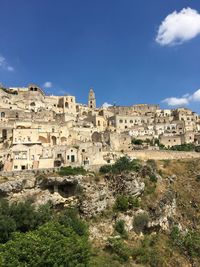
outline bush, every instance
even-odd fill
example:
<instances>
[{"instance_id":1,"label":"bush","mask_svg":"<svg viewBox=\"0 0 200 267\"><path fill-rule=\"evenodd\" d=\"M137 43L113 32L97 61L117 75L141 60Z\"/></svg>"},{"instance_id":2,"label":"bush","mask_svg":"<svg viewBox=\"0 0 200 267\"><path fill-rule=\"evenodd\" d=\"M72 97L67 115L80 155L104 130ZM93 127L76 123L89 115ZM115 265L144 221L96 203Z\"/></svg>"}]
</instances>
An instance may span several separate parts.
<instances>
[{"instance_id":1,"label":"bush","mask_svg":"<svg viewBox=\"0 0 200 267\"><path fill-rule=\"evenodd\" d=\"M184 144L180 145L176 145L169 148L170 150L181 151L195 151L195 145L193 144Z\"/></svg>"},{"instance_id":2,"label":"bush","mask_svg":"<svg viewBox=\"0 0 200 267\"><path fill-rule=\"evenodd\" d=\"M180 250L184 253L186 253L191 257L200 257L200 234L199 232L194 230L190 230L186 233L182 233L178 228L179 227L173 227L173 228L170 235L172 243L174 246L178 246Z\"/></svg>"},{"instance_id":3,"label":"bush","mask_svg":"<svg viewBox=\"0 0 200 267\"><path fill-rule=\"evenodd\" d=\"M131 195L128 199L129 203L129 208L138 208L140 205L140 203L137 197L133 197Z\"/></svg>"},{"instance_id":4,"label":"bush","mask_svg":"<svg viewBox=\"0 0 200 267\"><path fill-rule=\"evenodd\" d=\"M82 167L75 167L73 168L70 166L66 167L61 167L61 168L58 172L59 175L62 176L73 175L77 175L82 174L80 175L84 175L88 172Z\"/></svg>"},{"instance_id":5,"label":"bush","mask_svg":"<svg viewBox=\"0 0 200 267\"><path fill-rule=\"evenodd\" d=\"M199 145L195 147L195 152L200 152L200 146Z\"/></svg>"},{"instance_id":6,"label":"bush","mask_svg":"<svg viewBox=\"0 0 200 267\"><path fill-rule=\"evenodd\" d=\"M123 195L118 195L120 196L117 196L114 207L114 209L118 211L123 211L121 212L126 211L129 209L129 204L128 199L127 197Z\"/></svg>"},{"instance_id":7,"label":"bush","mask_svg":"<svg viewBox=\"0 0 200 267\"><path fill-rule=\"evenodd\" d=\"M117 259L122 262L126 262L129 260L129 256L130 258L132 252L131 252L130 248L126 245L124 243L121 239L113 239L113 238L108 240L109 242L109 247L111 252L114 253Z\"/></svg>"},{"instance_id":8,"label":"bush","mask_svg":"<svg viewBox=\"0 0 200 267\"><path fill-rule=\"evenodd\" d=\"M151 182L157 182L157 178L155 174L151 174L149 177Z\"/></svg>"},{"instance_id":9,"label":"bush","mask_svg":"<svg viewBox=\"0 0 200 267\"><path fill-rule=\"evenodd\" d=\"M139 139L133 139L132 142L132 144L137 145L142 145L143 144L143 140Z\"/></svg>"},{"instance_id":10,"label":"bush","mask_svg":"<svg viewBox=\"0 0 200 267\"><path fill-rule=\"evenodd\" d=\"M117 221L116 222L114 228L122 237L127 238L127 232L125 228L125 224L124 220L119 220Z\"/></svg>"},{"instance_id":11,"label":"bush","mask_svg":"<svg viewBox=\"0 0 200 267\"><path fill-rule=\"evenodd\" d=\"M132 196L118 195L115 201L114 208L114 210L124 212L135 207L139 207L140 205L138 198Z\"/></svg>"},{"instance_id":12,"label":"bush","mask_svg":"<svg viewBox=\"0 0 200 267\"><path fill-rule=\"evenodd\" d=\"M16 224L14 219L6 215L1 215L0 218L0 243L4 243L8 241L10 237L11 233L15 232L16 230Z\"/></svg>"},{"instance_id":13,"label":"bush","mask_svg":"<svg viewBox=\"0 0 200 267\"><path fill-rule=\"evenodd\" d=\"M149 220L149 217L147 213L140 213L142 214L138 214L134 219L133 222L133 226L136 233L144 232L147 228Z\"/></svg>"},{"instance_id":14,"label":"bush","mask_svg":"<svg viewBox=\"0 0 200 267\"><path fill-rule=\"evenodd\" d=\"M157 241L157 236L145 236L144 240L141 241L141 245L137 248L134 249L132 254L133 258L138 263L146 266L157 267L165 266L164 263L163 255L164 254L160 253L158 246L157 248L158 239Z\"/></svg>"},{"instance_id":15,"label":"bush","mask_svg":"<svg viewBox=\"0 0 200 267\"><path fill-rule=\"evenodd\" d=\"M138 171L140 168L141 167L139 161L137 159L129 160L131 159L125 156L120 158L114 163L116 164L110 165L105 165L100 168L100 173L104 173L103 174L111 172L112 173L116 174L120 173L124 171Z\"/></svg>"},{"instance_id":16,"label":"bush","mask_svg":"<svg viewBox=\"0 0 200 267\"><path fill-rule=\"evenodd\" d=\"M53 221L43 225L39 229L25 233L16 233L13 237L13 239L9 241L5 244L0 246L0 256L1 266L36 266L47 266L51 267L56 266L88 266L90 257L90 246L87 237L78 235L74 232L72 228L59 224L58 222Z\"/></svg>"},{"instance_id":17,"label":"bush","mask_svg":"<svg viewBox=\"0 0 200 267\"><path fill-rule=\"evenodd\" d=\"M35 208L30 200L28 200L24 202L17 203L13 203L9 205L8 201L4 200L0 200L0 243L4 243L4 242L8 241L12 233L16 231L26 232L34 229L50 220L52 217L51 205L44 205L40 206L37 210Z\"/></svg>"},{"instance_id":18,"label":"bush","mask_svg":"<svg viewBox=\"0 0 200 267\"><path fill-rule=\"evenodd\" d=\"M108 173L112 171L112 165L104 165L100 167L99 172L103 174L104 174Z\"/></svg>"},{"instance_id":19,"label":"bush","mask_svg":"<svg viewBox=\"0 0 200 267\"><path fill-rule=\"evenodd\" d=\"M81 236L87 236L88 234L88 230L87 226L78 216L78 210L77 210L73 208L68 208L62 213L60 215L58 219L59 223L65 226L65 227L69 227L72 228L75 233Z\"/></svg>"}]
</instances>

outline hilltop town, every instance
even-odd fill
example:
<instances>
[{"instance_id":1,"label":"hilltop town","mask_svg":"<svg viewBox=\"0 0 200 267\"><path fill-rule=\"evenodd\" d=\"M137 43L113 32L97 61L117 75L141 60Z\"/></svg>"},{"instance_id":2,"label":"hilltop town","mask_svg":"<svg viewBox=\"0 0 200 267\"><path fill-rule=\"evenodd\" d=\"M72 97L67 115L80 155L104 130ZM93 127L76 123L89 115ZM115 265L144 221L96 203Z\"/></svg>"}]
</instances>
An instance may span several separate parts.
<instances>
[{"instance_id":1,"label":"hilltop town","mask_svg":"<svg viewBox=\"0 0 200 267\"><path fill-rule=\"evenodd\" d=\"M119 156L125 154L133 157L138 150L147 151L155 151L185 144L192 144L197 147L200 143L200 116L196 113L187 108L169 109L162 109L157 105L140 104L129 106L119 106L115 105L111 106L97 108L94 89L90 89L88 99L88 105L77 103L75 96L68 95L64 96L56 96L46 95L42 89L33 84L27 87L19 88L0 88L0 154L1 170L6 172L13 171L52 168L71 165L72 166L84 166L88 168L91 166L97 166L114 163Z\"/></svg>"}]
</instances>

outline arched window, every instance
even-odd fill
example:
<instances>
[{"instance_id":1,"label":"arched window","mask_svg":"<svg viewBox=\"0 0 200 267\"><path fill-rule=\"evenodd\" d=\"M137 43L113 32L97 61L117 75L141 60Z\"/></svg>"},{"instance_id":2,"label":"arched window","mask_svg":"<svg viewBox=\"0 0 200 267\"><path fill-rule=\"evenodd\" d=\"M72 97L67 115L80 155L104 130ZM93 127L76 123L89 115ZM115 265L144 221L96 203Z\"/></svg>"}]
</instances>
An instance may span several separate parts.
<instances>
[{"instance_id":1,"label":"arched window","mask_svg":"<svg viewBox=\"0 0 200 267\"><path fill-rule=\"evenodd\" d=\"M1 112L1 118L4 118L5 116L5 112Z\"/></svg>"}]
</instances>

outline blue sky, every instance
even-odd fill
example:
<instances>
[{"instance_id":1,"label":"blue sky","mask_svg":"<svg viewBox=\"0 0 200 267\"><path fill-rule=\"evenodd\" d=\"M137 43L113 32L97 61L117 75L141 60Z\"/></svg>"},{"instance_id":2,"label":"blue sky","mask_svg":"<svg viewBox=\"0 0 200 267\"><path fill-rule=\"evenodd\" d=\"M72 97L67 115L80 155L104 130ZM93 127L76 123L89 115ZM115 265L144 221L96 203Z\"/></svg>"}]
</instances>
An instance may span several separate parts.
<instances>
[{"instance_id":1,"label":"blue sky","mask_svg":"<svg viewBox=\"0 0 200 267\"><path fill-rule=\"evenodd\" d=\"M200 1L170 0L84 0L28 0L0 0L1 19L0 28L0 82L7 86L25 86L30 83L35 83L44 88L45 82L48 88L44 90L49 94L64 94L69 93L76 96L78 102L87 102L88 91L91 86L96 91L97 103L99 106L105 102L120 105L130 105L138 103L157 103L164 107L174 107L181 104L200 112L200 70ZM179 24L174 26L176 18L180 19ZM168 20L165 18L171 14Z\"/></svg>"}]
</instances>

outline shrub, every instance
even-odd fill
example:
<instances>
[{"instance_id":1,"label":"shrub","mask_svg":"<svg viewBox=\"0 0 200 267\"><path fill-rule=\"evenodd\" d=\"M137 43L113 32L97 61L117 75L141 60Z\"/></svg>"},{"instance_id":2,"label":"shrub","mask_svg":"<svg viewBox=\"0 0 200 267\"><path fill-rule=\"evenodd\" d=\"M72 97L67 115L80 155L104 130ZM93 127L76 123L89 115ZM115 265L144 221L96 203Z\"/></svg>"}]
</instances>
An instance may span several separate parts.
<instances>
[{"instance_id":1,"label":"shrub","mask_svg":"<svg viewBox=\"0 0 200 267\"><path fill-rule=\"evenodd\" d=\"M130 248L126 245L124 243L121 239L113 239L113 238L108 240L109 242L109 247L111 252L114 253L117 259L122 262L126 262L129 260L129 256L130 258L132 252L131 252Z\"/></svg>"},{"instance_id":2,"label":"shrub","mask_svg":"<svg viewBox=\"0 0 200 267\"><path fill-rule=\"evenodd\" d=\"M99 172L103 174L104 174L108 173L112 171L112 165L104 165L100 167Z\"/></svg>"},{"instance_id":3,"label":"shrub","mask_svg":"<svg viewBox=\"0 0 200 267\"><path fill-rule=\"evenodd\" d=\"M133 225L135 232L139 233L145 231L148 225L149 219L149 217L147 213L143 213L139 214L135 217L133 221Z\"/></svg>"},{"instance_id":4,"label":"shrub","mask_svg":"<svg viewBox=\"0 0 200 267\"><path fill-rule=\"evenodd\" d=\"M15 232L16 230L16 224L14 219L6 215L1 215L0 218L0 243L4 243L8 241L10 237L11 233Z\"/></svg>"},{"instance_id":5,"label":"shrub","mask_svg":"<svg viewBox=\"0 0 200 267\"><path fill-rule=\"evenodd\" d=\"M138 171L140 168L141 167L139 161L137 159L129 160L131 159L125 156L120 158L114 163L116 164L110 165L105 165L100 168L100 172L104 174L110 172L116 174L120 173L124 171Z\"/></svg>"},{"instance_id":6,"label":"shrub","mask_svg":"<svg viewBox=\"0 0 200 267\"><path fill-rule=\"evenodd\" d=\"M143 140L139 139L133 139L132 142L132 144L137 145L142 145L143 144Z\"/></svg>"},{"instance_id":7,"label":"shrub","mask_svg":"<svg viewBox=\"0 0 200 267\"><path fill-rule=\"evenodd\" d=\"M88 230L87 226L84 222L84 221L79 218L78 215L78 210L77 210L73 208L68 208L62 213L61 213L58 219L59 223L65 226L65 227L69 227L73 229L76 233L77 234L81 236L88 235Z\"/></svg>"},{"instance_id":8,"label":"shrub","mask_svg":"<svg viewBox=\"0 0 200 267\"><path fill-rule=\"evenodd\" d=\"M70 166L66 167L61 167L61 168L58 172L59 175L62 176L72 175L76 175L80 174L84 175L88 172L82 167L75 167L73 168Z\"/></svg>"},{"instance_id":9,"label":"shrub","mask_svg":"<svg viewBox=\"0 0 200 267\"><path fill-rule=\"evenodd\" d=\"M140 203L137 197L133 197L131 195L128 199L130 209L131 208L138 208L140 205Z\"/></svg>"},{"instance_id":10,"label":"shrub","mask_svg":"<svg viewBox=\"0 0 200 267\"><path fill-rule=\"evenodd\" d=\"M165 266L164 263L163 254L161 254L158 247L157 246L158 241L156 236L148 236L148 235L144 237L145 238L141 241L141 245L133 250L132 256L135 260L138 263L146 266L157 267Z\"/></svg>"},{"instance_id":11,"label":"shrub","mask_svg":"<svg viewBox=\"0 0 200 267\"><path fill-rule=\"evenodd\" d=\"M180 250L184 253L186 253L191 257L200 257L200 234L199 232L194 230L190 230L186 233L182 233L178 228L179 227L173 227L173 228L170 235L172 243L174 246L178 246Z\"/></svg>"},{"instance_id":12,"label":"shrub","mask_svg":"<svg viewBox=\"0 0 200 267\"><path fill-rule=\"evenodd\" d=\"M118 195L115 201L114 208L114 210L123 212L133 208L136 207L136 208L140 206L140 204L138 198L132 196Z\"/></svg>"},{"instance_id":13,"label":"shrub","mask_svg":"<svg viewBox=\"0 0 200 267\"><path fill-rule=\"evenodd\" d=\"M59 224L58 222L53 221L43 225L39 229L25 233L17 233L12 237L14 238L6 243L7 244L0 245L0 252L1 266L43 266L47 266L51 267L56 266L88 266L90 257L90 246L87 237L78 235L74 232L72 228Z\"/></svg>"},{"instance_id":14,"label":"shrub","mask_svg":"<svg viewBox=\"0 0 200 267\"><path fill-rule=\"evenodd\" d=\"M128 197L127 199L127 197L123 195L118 195L120 196L117 196L114 207L114 209L118 211L123 211L121 212L126 211L127 211L129 207Z\"/></svg>"},{"instance_id":15,"label":"shrub","mask_svg":"<svg viewBox=\"0 0 200 267\"><path fill-rule=\"evenodd\" d=\"M181 145L176 145L169 148L170 150L181 151L194 151L195 149L195 145L193 144L183 144Z\"/></svg>"},{"instance_id":16,"label":"shrub","mask_svg":"<svg viewBox=\"0 0 200 267\"><path fill-rule=\"evenodd\" d=\"M13 203L9 205L8 201L4 200L0 200L0 242L3 243L9 240L10 237L13 232L17 231L26 232L34 229L50 220L52 218L52 214L51 207L49 204L40 206L37 210L35 208L30 200L28 200L24 202L17 203Z\"/></svg>"},{"instance_id":17,"label":"shrub","mask_svg":"<svg viewBox=\"0 0 200 267\"><path fill-rule=\"evenodd\" d=\"M199 145L195 147L195 152L200 152L200 146Z\"/></svg>"},{"instance_id":18,"label":"shrub","mask_svg":"<svg viewBox=\"0 0 200 267\"><path fill-rule=\"evenodd\" d=\"M116 222L114 228L122 237L127 238L127 232L125 228L125 224L124 220L119 220L117 221Z\"/></svg>"},{"instance_id":19,"label":"shrub","mask_svg":"<svg viewBox=\"0 0 200 267\"><path fill-rule=\"evenodd\" d=\"M151 182L157 182L157 178L155 174L151 174L149 177Z\"/></svg>"}]
</instances>

